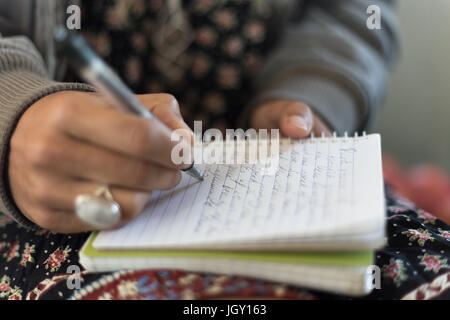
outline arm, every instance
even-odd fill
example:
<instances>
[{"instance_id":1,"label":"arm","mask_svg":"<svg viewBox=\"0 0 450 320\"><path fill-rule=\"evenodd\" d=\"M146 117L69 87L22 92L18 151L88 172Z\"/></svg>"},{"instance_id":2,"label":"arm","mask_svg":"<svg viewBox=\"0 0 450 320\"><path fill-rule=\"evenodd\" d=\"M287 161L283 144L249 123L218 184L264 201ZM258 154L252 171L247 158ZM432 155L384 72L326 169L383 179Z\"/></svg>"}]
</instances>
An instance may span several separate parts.
<instances>
[{"instance_id":1,"label":"arm","mask_svg":"<svg viewBox=\"0 0 450 320\"><path fill-rule=\"evenodd\" d=\"M171 162L171 151L182 142L182 150L190 150L191 133L182 119L177 101L171 96L166 94L143 95L138 97L164 124L117 111L100 95L84 91L90 91L91 87L81 84L61 83L49 80L42 59L29 41L24 38L0 39L0 168L2 175L0 182L0 210L12 217L24 227L35 229L39 226L52 231L66 233L82 232L99 229L76 217L74 203L77 196L83 194L92 194L102 186L107 185L121 209L121 220L116 227L123 225L139 215L150 198L152 190L167 190L177 185L181 178L180 169L186 168L186 163L176 164ZM178 142L171 139L172 130L183 129L189 139Z\"/></svg>"},{"instance_id":2,"label":"arm","mask_svg":"<svg viewBox=\"0 0 450 320\"><path fill-rule=\"evenodd\" d=\"M83 91L93 91L92 87L82 84L54 82L56 66L52 41L53 25L59 23L58 13L64 13L65 1L0 0L0 173L0 211L6 213L26 228L35 229L39 227L57 232L72 233L98 229L78 218L74 211L74 201L79 194L91 194L100 187L108 185L113 196L121 208L121 220L117 227L131 220L141 213L153 190L163 190L171 188L178 183L184 164L174 165L171 161L171 150L180 143L171 140L171 130L184 129L189 139L192 134L182 119L177 102L172 96L165 94L137 96L165 125L114 110L107 101L97 94ZM26 28L29 21L34 21L36 25ZM190 145L183 141L186 146L183 150L189 149ZM30 19L34 14L38 19Z\"/></svg>"},{"instance_id":3,"label":"arm","mask_svg":"<svg viewBox=\"0 0 450 320\"><path fill-rule=\"evenodd\" d=\"M285 29L282 39L278 46L268 57L260 71L255 78L256 97L250 107L251 113L266 102L279 99L303 102L324 120L330 128L340 133L362 130L368 126L384 94L388 66L394 61L397 53L397 33L393 1L386 0L376 2L381 8L382 30L369 30L366 25L366 21L369 16L366 11L371 1L365 0L351 0L341 1L317 0L309 3L302 18L290 22Z\"/></svg>"}]
</instances>

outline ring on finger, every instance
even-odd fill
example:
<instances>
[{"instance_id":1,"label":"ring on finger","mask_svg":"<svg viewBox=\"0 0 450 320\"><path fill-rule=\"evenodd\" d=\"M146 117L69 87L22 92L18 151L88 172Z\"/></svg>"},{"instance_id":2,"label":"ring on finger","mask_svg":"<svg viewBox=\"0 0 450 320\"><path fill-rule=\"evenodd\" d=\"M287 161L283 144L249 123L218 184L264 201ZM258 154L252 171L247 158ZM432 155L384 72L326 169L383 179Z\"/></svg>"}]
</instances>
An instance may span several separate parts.
<instances>
[{"instance_id":1,"label":"ring on finger","mask_svg":"<svg viewBox=\"0 0 450 320\"><path fill-rule=\"evenodd\" d=\"M114 199L108 187L109 186L101 186L92 194L82 194L77 196L75 200L75 212L78 218L85 223L98 229L105 229L110 228L118 224L121 219L121 209L119 204Z\"/></svg>"}]
</instances>

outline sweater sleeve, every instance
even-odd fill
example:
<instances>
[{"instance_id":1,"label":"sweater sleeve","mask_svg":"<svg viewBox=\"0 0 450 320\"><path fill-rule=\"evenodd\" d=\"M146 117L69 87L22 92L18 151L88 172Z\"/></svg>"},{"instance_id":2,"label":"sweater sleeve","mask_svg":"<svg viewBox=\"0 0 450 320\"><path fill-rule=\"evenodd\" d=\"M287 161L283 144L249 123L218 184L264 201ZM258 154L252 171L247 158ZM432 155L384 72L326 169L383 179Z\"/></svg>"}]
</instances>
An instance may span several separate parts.
<instances>
[{"instance_id":1,"label":"sweater sleeve","mask_svg":"<svg viewBox=\"0 0 450 320\"><path fill-rule=\"evenodd\" d=\"M9 149L10 139L13 133L17 123L22 114L36 101L45 96L60 91L69 90L92 91L91 87L84 84L72 83L64 83L52 81L48 76L43 59L32 43L25 37L0 38L0 171L1 175L0 184L0 211L8 215L24 227L34 229L38 227L25 217L18 209L11 194L8 181L8 169Z\"/></svg>"},{"instance_id":2,"label":"sweater sleeve","mask_svg":"<svg viewBox=\"0 0 450 320\"><path fill-rule=\"evenodd\" d=\"M255 78L254 85L256 94L248 109L244 111L248 115L254 107L260 103L274 99L286 99L305 102L326 121L331 128L339 133L361 131L369 125L376 109L384 96L388 67L395 59L397 51L397 32L394 3L388 0L376 1L381 10L381 29L371 31L365 24L370 15L366 10L373 1L365 0L349 0L343 1L317 0L310 2L304 9L304 14L298 19L289 22L276 49L269 54L262 67Z\"/></svg>"}]
</instances>

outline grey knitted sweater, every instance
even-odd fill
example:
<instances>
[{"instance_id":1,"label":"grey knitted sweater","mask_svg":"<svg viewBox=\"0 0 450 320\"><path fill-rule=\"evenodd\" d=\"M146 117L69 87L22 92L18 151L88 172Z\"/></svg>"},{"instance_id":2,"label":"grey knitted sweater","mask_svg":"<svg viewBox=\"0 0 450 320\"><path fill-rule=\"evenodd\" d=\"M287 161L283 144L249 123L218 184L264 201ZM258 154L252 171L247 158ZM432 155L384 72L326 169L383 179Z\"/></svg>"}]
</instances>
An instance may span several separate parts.
<instances>
[{"instance_id":1,"label":"grey knitted sweater","mask_svg":"<svg viewBox=\"0 0 450 320\"><path fill-rule=\"evenodd\" d=\"M396 24L393 1L381 0L375 3L381 7L382 21L381 30L369 30L366 25L368 6L375 2L368 0L311 0L298 18L289 16L294 7L303 1L272 1L284 4L278 6L271 25L278 40L273 42L273 47L255 78L254 85L255 90L254 103L277 98L303 101L316 111L337 132L362 130L369 124L384 94L388 66L395 59L397 51ZM18 121L27 108L40 98L55 92L65 90L92 90L85 84L65 83L57 81L64 72L64 66L56 59L51 35L55 26L64 20L66 7L78 1L34 0L0 0L0 210L26 227L35 228L34 224L22 215L15 204L9 189L8 174L9 142ZM248 107L244 112L242 118L251 111Z\"/></svg>"}]
</instances>

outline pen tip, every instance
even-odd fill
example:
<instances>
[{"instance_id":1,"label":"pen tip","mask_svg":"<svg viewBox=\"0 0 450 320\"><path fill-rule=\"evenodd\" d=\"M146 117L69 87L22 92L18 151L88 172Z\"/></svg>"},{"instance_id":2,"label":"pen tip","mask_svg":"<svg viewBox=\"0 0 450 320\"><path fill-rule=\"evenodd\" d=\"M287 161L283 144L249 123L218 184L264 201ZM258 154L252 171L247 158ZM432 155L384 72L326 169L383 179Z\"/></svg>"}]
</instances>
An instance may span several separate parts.
<instances>
[{"instance_id":1,"label":"pen tip","mask_svg":"<svg viewBox=\"0 0 450 320\"><path fill-rule=\"evenodd\" d=\"M191 176L196 179L200 181L202 181L204 180L204 176L201 172L197 167L197 166L193 164L191 167L185 170L182 171L184 171Z\"/></svg>"}]
</instances>

